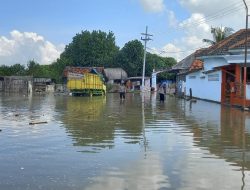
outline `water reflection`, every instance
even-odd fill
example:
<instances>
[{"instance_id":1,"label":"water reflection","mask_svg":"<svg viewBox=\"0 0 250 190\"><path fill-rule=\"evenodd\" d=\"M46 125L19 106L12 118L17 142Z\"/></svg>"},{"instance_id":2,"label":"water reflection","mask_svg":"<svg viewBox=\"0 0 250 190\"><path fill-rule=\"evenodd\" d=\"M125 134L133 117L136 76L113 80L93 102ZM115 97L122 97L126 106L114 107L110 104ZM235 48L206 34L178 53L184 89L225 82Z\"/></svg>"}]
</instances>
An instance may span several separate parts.
<instances>
[{"instance_id":1,"label":"water reflection","mask_svg":"<svg viewBox=\"0 0 250 190\"><path fill-rule=\"evenodd\" d=\"M73 98L68 98L64 100L66 110L61 119L69 134L75 140L74 145L91 148L87 150L83 150L83 152L88 151L98 152L103 148L114 148L116 137L122 137L125 143L132 144L140 144L146 153L150 140L147 140L146 131L152 127L156 128L152 122L157 122L162 118L168 116L171 122L181 127L176 129L183 131L188 130L193 136L194 145L204 150L209 150L210 153L224 159L233 165L242 166L249 171L250 167L250 156L245 152L249 152L249 147L247 144L249 137L249 127L250 115L238 109L221 106L217 104L200 101L196 103L185 102L171 97L167 98L167 103L163 104L159 104L154 94L145 94L138 96L129 93L125 102L120 102L119 99L114 98L115 94L113 94L108 99L98 98L81 98L77 99ZM160 127L162 132L167 129ZM208 108L214 111L207 112ZM140 99L144 100L139 104ZM205 154L204 158L209 156Z\"/></svg>"},{"instance_id":2,"label":"water reflection","mask_svg":"<svg viewBox=\"0 0 250 190\"><path fill-rule=\"evenodd\" d=\"M234 108L225 107L218 104L201 101L192 104L183 100L168 96L165 103L160 103L156 94L148 94L126 94L126 100L121 102L118 94L109 94L105 97L63 97L47 96L21 97L1 96L0 101L0 125L3 130L0 134L1 141L0 152L4 153L0 158L0 188L9 189L96 189L151 189L155 190L162 189L249 189L250 161L249 141L250 133L250 114ZM32 118L47 119L49 124L29 127L28 123ZM42 182L42 188L37 186L36 181ZM17 117L8 113L21 113ZM15 188L15 184L21 184L21 188Z\"/></svg>"},{"instance_id":3,"label":"water reflection","mask_svg":"<svg viewBox=\"0 0 250 190\"><path fill-rule=\"evenodd\" d=\"M168 181L168 176L164 175L161 157L156 153L151 153L147 155L147 159L136 160L136 161L131 163L123 168L111 168L102 176L97 177L93 178L94 184L86 188L86 190L101 190L106 189L106 190L110 189L123 190L127 189L136 190L143 190L148 189L153 190L170 188L169 179Z\"/></svg>"},{"instance_id":4,"label":"water reflection","mask_svg":"<svg viewBox=\"0 0 250 190\"><path fill-rule=\"evenodd\" d=\"M63 123L66 128L69 135L73 138L74 142L74 146L92 146L93 149L100 148L107 148L105 147L111 148L113 147L114 133L114 126L110 125L104 127L104 118L103 120L105 109L106 101L106 97L92 97L94 98L86 97L68 97L64 99L63 104L58 104L56 108L59 110L65 110L60 119ZM61 101L58 102L61 103Z\"/></svg>"},{"instance_id":5,"label":"water reflection","mask_svg":"<svg viewBox=\"0 0 250 190\"><path fill-rule=\"evenodd\" d=\"M249 129L250 125L250 114L235 108L222 106L201 101L196 104L190 103L184 106L185 107L179 106L179 111L184 113L186 122L190 123L193 135L195 146L210 151L201 157L204 159L213 159L213 155L228 162L232 169L227 172L225 172L225 163L221 164L216 170L217 176L220 176L220 180L222 175L230 176L231 180L237 181L237 183L228 183L225 188L225 184L221 184L217 179L211 180L212 173L210 175L210 179L204 177L203 182L206 187L211 187L207 189L212 189L220 187L219 189L239 189L239 185L235 185L239 183L241 184L241 189L245 189L245 176L249 175L250 163L250 154L249 143L250 133ZM193 167L191 172L195 175L196 171L195 167ZM241 175L237 174L231 170L241 171ZM202 178L200 172L197 172L197 177ZM218 181L215 186L211 185L213 181ZM204 166L203 170L212 171L205 166ZM201 188L203 184L197 185L197 187ZM200 165L198 170L202 169ZM207 110L213 110L208 112Z\"/></svg>"},{"instance_id":6,"label":"water reflection","mask_svg":"<svg viewBox=\"0 0 250 190\"><path fill-rule=\"evenodd\" d=\"M244 166L248 169L250 169L250 155L248 154L244 156L244 164L243 161L243 152L249 152L249 146L247 146L248 141L249 143L250 136L248 128L250 119L250 114L235 108L231 108L205 102L200 101L197 103L192 105L192 109L187 111L182 109L184 112L187 123L190 123L194 139L196 146L207 149L213 154L220 157L225 159L226 161L233 162L233 165ZM213 110L208 112L208 109Z\"/></svg>"},{"instance_id":7,"label":"water reflection","mask_svg":"<svg viewBox=\"0 0 250 190\"><path fill-rule=\"evenodd\" d=\"M2 118L2 124L12 127L16 126L16 130L18 126L27 126L30 122L35 121L51 122L54 118L54 112L55 100L54 96L30 96L14 94L2 94L0 97L0 102L1 113L0 117ZM23 130L25 129L21 129L19 130Z\"/></svg>"},{"instance_id":8,"label":"water reflection","mask_svg":"<svg viewBox=\"0 0 250 190\"><path fill-rule=\"evenodd\" d=\"M121 136L126 139L126 143L137 144L135 143L140 143L141 139L142 129L141 120L138 116L138 111L141 112L138 108L136 104L133 103L133 94L128 94L126 97L126 101L122 102L117 98L113 98L112 96L117 96L117 94L111 94L108 99L101 97L79 97L65 98L62 105L60 100L55 108L65 110L60 119L63 123L67 130L69 135L75 140L74 146L81 146L87 148L86 150L81 150L84 152L97 152L103 148L113 148L115 136Z\"/></svg>"}]
</instances>

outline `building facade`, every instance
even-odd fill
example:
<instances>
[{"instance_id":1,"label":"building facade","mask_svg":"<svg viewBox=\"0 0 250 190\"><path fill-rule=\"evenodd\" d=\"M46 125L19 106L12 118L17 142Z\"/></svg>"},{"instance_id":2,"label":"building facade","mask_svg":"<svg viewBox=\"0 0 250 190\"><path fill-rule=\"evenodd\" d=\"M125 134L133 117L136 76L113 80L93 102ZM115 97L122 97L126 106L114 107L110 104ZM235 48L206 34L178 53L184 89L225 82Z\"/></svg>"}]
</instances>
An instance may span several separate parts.
<instances>
[{"instance_id":1,"label":"building facade","mask_svg":"<svg viewBox=\"0 0 250 190\"><path fill-rule=\"evenodd\" d=\"M197 98L219 102L225 104L247 107L250 107L250 55L248 51L245 55L245 42L248 48L250 48L250 30L240 30L222 41L208 48L204 49L197 54L195 59L202 61L203 64L202 67L196 70L190 68L189 71L185 73L186 87L186 95L190 97L190 88L192 91L192 96ZM245 40L246 34L248 37L246 42Z\"/></svg>"}]
</instances>

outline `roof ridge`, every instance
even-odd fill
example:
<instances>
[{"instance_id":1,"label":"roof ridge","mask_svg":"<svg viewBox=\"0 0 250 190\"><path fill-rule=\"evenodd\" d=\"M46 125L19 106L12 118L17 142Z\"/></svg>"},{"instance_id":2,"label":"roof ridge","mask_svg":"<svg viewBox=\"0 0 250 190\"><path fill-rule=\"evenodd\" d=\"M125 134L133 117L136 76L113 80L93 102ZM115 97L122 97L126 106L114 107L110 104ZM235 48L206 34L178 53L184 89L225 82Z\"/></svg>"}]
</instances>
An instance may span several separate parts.
<instances>
[{"instance_id":1,"label":"roof ridge","mask_svg":"<svg viewBox=\"0 0 250 190\"><path fill-rule=\"evenodd\" d=\"M229 49L237 48L237 47L239 48L245 38L246 29L240 29L240 30L234 33L223 40L219 42L214 45L210 46L207 50L201 53L200 56L209 55L222 55L227 53ZM250 29L247 29L247 34L248 36L247 41L249 41L250 35ZM250 43L249 44L250 46Z\"/></svg>"}]
</instances>

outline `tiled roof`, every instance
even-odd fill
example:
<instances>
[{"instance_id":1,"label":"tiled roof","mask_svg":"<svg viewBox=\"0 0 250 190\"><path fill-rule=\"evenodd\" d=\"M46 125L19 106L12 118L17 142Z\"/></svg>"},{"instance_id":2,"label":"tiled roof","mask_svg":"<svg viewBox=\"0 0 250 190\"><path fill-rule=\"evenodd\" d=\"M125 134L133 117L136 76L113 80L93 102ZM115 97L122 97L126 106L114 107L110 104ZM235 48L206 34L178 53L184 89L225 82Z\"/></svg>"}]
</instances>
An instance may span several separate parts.
<instances>
[{"instance_id":1,"label":"tiled roof","mask_svg":"<svg viewBox=\"0 0 250 190\"><path fill-rule=\"evenodd\" d=\"M199 55L206 49L200 49L196 51L190 55L186 57L182 60L172 67L172 70L190 70L190 69L192 66L195 61L195 65L196 64L194 67L196 68L198 67L197 64L202 65L201 64L201 61L199 60L197 60L199 63L196 62L196 58L198 54Z\"/></svg>"},{"instance_id":2,"label":"tiled roof","mask_svg":"<svg viewBox=\"0 0 250 190\"><path fill-rule=\"evenodd\" d=\"M68 76L68 73L74 73L79 74L88 73L92 71L94 69L97 73L101 73L101 75L104 71L104 68L102 67L74 67L68 66L64 69L63 74L63 76L66 77Z\"/></svg>"},{"instance_id":3,"label":"tiled roof","mask_svg":"<svg viewBox=\"0 0 250 190\"><path fill-rule=\"evenodd\" d=\"M240 30L221 41L207 48L200 49L190 55L186 57L182 60L172 67L172 70L177 70L182 73L189 72L193 70L201 69L203 67L203 63L199 58L199 57L206 56L219 55L223 55L228 54L230 50L237 50L244 49L245 47L246 29L242 29ZM247 48L250 49L250 29L248 29L247 32Z\"/></svg>"},{"instance_id":4,"label":"tiled roof","mask_svg":"<svg viewBox=\"0 0 250 190\"><path fill-rule=\"evenodd\" d=\"M196 61L195 59L189 69L189 71L194 70L200 69L203 68L203 62L200 60L196 59Z\"/></svg>"},{"instance_id":5,"label":"tiled roof","mask_svg":"<svg viewBox=\"0 0 250 190\"><path fill-rule=\"evenodd\" d=\"M189 69L192 63L195 59L195 53L192 54L186 57L171 68L174 70L178 70Z\"/></svg>"},{"instance_id":6,"label":"tiled roof","mask_svg":"<svg viewBox=\"0 0 250 190\"><path fill-rule=\"evenodd\" d=\"M245 45L246 30L242 29L233 34L221 41L203 50L202 52L198 53L196 57L204 56L217 55L223 55L228 54L228 51L233 50L242 49L246 46ZM250 29L248 29L247 32L247 47L250 48Z\"/></svg>"}]
</instances>

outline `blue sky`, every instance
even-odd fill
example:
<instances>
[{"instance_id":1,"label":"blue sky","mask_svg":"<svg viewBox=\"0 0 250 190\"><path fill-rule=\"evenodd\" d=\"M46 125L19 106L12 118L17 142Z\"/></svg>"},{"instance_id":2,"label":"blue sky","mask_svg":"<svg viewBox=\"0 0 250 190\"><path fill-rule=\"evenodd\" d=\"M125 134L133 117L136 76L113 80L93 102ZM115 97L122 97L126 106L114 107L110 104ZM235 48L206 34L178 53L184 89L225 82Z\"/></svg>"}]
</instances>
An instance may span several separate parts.
<instances>
[{"instance_id":1,"label":"blue sky","mask_svg":"<svg viewBox=\"0 0 250 190\"><path fill-rule=\"evenodd\" d=\"M171 56L180 60L196 49L205 45L201 43L203 38L211 38L210 29L211 26L228 26L233 27L236 31L240 28L244 27L244 6L241 0L210 0L208 3L203 0L69 0L1 0L0 15L0 65L8 65L17 63L26 64L28 60L33 59L42 64L49 64L58 57L63 50L64 46L71 42L74 35L82 30L101 30L106 32L111 31L115 34L117 46L122 47L128 41L141 38L141 33L145 31L146 24L149 28L149 33L153 34L153 41L150 41L148 45L151 51L166 56ZM225 16L215 17L221 9L225 11Z\"/></svg>"},{"instance_id":2,"label":"blue sky","mask_svg":"<svg viewBox=\"0 0 250 190\"><path fill-rule=\"evenodd\" d=\"M144 31L147 24L149 28L149 32L154 33L156 38L160 39L158 43L163 43L161 38L168 39L175 34L172 32L168 34L167 27L167 19L165 13L160 13L148 12L144 10L139 1L131 0L48 0L38 0L34 1L30 0L24 0L20 1L16 0L8 0L0 9L0 19L3 21L0 26L0 32L6 36L11 30L28 31L36 32L43 36L47 39L55 43L69 43L74 35L82 30L93 30L114 31L118 45L122 46L131 39L140 38L140 33ZM177 2L173 1L168 5L181 13L177 16L183 17L187 16L185 10L180 11L181 9Z\"/></svg>"}]
</instances>

